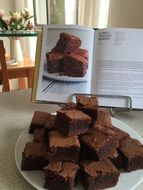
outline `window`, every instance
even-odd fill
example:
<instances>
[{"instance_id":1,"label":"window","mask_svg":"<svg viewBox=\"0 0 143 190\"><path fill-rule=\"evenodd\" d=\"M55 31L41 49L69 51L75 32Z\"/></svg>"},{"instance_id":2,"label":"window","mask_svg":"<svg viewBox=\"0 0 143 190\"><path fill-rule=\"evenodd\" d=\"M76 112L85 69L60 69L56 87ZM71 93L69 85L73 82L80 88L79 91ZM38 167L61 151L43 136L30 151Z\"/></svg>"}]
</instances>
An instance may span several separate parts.
<instances>
[{"instance_id":1,"label":"window","mask_svg":"<svg viewBox=\"0 0 143 190\"><path fill-rule=\"evenodd\" d=\"M44 0L46 1L33 0L33 2L35 21L36 25L39 24L73 24L77 24L77 14L78 7L77 9L78 4L78 0Z\"/></svg>"},{"instance_id":2,"label":"window","mask_svg":"<svg viewBox=\"0 0 143 190\"><path fill-rule=\"evenodd\" d=\"M103 28L107 26L108 15L109 3L110 0L44 0L46 1L33 0L35 17L36 23L43 24L78 24L93 27Z\"/></svg>"}]
</instances>

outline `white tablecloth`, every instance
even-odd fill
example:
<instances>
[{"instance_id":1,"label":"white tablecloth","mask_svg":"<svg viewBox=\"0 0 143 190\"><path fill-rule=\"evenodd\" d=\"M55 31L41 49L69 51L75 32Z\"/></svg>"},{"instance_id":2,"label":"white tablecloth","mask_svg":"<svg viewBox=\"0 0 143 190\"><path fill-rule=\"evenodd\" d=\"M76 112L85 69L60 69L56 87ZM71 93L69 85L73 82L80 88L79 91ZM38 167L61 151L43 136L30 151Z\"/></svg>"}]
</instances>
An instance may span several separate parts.
<instances>
[{"instance_id":1,"label":"white tablecloth","mask_svg":"<svg viewBox=\"0 0 143 190\"><path fill-rule=\"evenodd\" d=\"M34 188L29 185L20 174L17 169L15 164L14 151L15 145L18 137L24 128L28 127L31 121L34 111L37 110L52 112L55 112L59 107L55 105L45 104L34 104L30 102L30 97L31 91L27 90L25 91L15 91L8 93L0 93L0 190L33 190ZM131 112L121 112L117 113L115 117L121 120L127 124L131 127L143 137L143 111L133 111ZM136 189L137 190L143 190L143 183Z\"/></svg>"}]
</instances>

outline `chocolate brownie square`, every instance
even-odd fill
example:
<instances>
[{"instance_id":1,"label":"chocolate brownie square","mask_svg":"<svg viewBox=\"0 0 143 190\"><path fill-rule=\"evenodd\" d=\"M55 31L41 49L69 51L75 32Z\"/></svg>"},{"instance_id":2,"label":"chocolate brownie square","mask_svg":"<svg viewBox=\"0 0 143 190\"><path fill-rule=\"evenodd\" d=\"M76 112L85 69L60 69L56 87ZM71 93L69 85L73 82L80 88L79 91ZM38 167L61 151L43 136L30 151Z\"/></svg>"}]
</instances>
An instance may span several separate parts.
<instances>
[{"instance_id":1,"label":"chocolate brownie square","mask_svg":"<svg viewBox=\"0 0 143 190\"><path fill-rule=\"evenodd\" d=\"M109 127L97 124L94 124L91 128L94 130L98 133L99 132L104 134L107 135L111 136L116 139L117 144L116 148L119 147L120 142L119 139L117 132L114 131Z\"/></svg>"},{"instance_id":2,"label":"chocolate brownie square","mask_svg":"<svg viewBox=\"0 0 143 190\"><path fill-rule=\"evenodd\" d=\"M77 48L79 49L75 49L71 54L76 54L81 56L88 60L88 50L87 49Z\"/></svg>"},{"instance_id":3,"label":"chocolate brownie square","mask_svg":"<svg viewBox=\"0 0 143 190\"><path fill-rule=\"evenodd\" d=\"M56 52L47 52L46 56L47 60L47 69L49 73L59 73L63 71L63 67L64 55L62 53L58 52L54 51Z\"/></svg>"},{"instance_id":4,"label":"chocolate brownie square","mask_svg":"<svg viewBox=\"0 0 143 190\"><path fill-rule=\"evenodd\" d=\"M40 170L45 166L49 163L48 162L46 158L47 150L47 144L45 143L28 142L27 142L24 150L22 154L22 157L21 170Z\"/></svg>"},{"instance_id":5,"label":"chocolate brownie square","mask_svg":"<svg viewBox=\"0 0 143 190\"><path fill-rule=\"evenodd\" d=\"M123 166L125 170L125 171L129 172L139 169L143 169L143 149L142 145L138 140L130 138L125 138L127 139L122 140L120 146L120 148L118 149L122 157L123 161Z\"/></svg>"},{"instance_id":6,"label":"chocolate brownie square","mask_svg":"<svg viewBox=\"0 0 143 190\"><path fill-rule=\"evenodd\" d=\"M77 105L78 109L83 111L85 113L90 116L92 120L91 119L91 124L94 124L97 118L98 106L98 101L96 96L92 96L90 97L82 95L78 95L80 96L76 96Z\"/></svg>"},{"instance_id":7,"label":"chocolate brownie square","mask_svg":"<svg viewBox=\"0 0 143 190\"><path fill-rule=\"evenodd\" d=\"M102 131L102 132L112 136L116 137L118 141L118 146L119 146L121 141L124 139L129 137L129 134L124 131L123 131L120 129L112 125L110 126L111 125L106 126L108 125L104 126L106 125L102 126L104 125L95 124L90 128L94 129Z\"/></svg>"},{"instance_id":8,"label":"chocolate brownie square","mask_svg":"<svg viewBox=\"0 0 143 190\"><path fill-rule=\"evenodd\" d=\"M118 144L117 138L116 138L112 136L102 132L98 130L96 130L90 129L87 133L80 135L79 139L81 146L82 149L87 152L87 155L91 158L96 160L105 159L113 149L117 149L115 148L119 145Z\"/></svg>"},{"instance_id":9,"label":"chocolate brownie square","mask_svg":"<svg viewBox=\"0 0 143 190\"><path fill-rule=\"evenodd\" d=\"M77 175L79 167L76 163L68 162L53 162L48 165L49 166L44 167L45 175L45 183L44 187L47 188L51 190L60 190L58 189L65 190L74 190L74 188L77 182Z\"/></svg>"},{"instance_id":10,"label":"chocolate brownie square","mask_svg":"<svg viewBox=\"0 0 143 190\"><path fill-rule=\"evenodd\" d=\"M116 132L112 130L113 129L104 125L102 125L95 123L97 124L95 124L90 128L97 131L99 131L108 135L115 136L116 136Z\"/></svg>"},{"instance_id":11,"label":"chocolate brownie square","mask_svg":"<svg viewBox=\"0 0 143 190\"><path fill-rule=\"evenodd\" d=\"M73 102L69 102L67 103L63 106L61 110L70 110L77 109L77 104Z\"/></svg>"},{"instance_id":12,"label":"chocolate brownie square","mask_svg":"<svg viewBox=\"0 0 143 190\"><path fill-rule=\"evenodd\" d=\"M45 128L38 128L40 129L36 129L34 130L33 141L36 142L45 142L46 140L47 132Z\"/></svg>"},{"instance_id":13,"label":"chocolate brownie square","mask_svg":"<svg viewBox=\"0 0 143 190\"><path fill-rule=\"evenodd\" d=\"M82 111L76 110L61 110L57 112L56 120L55 121L55 125L58 131L64 135L67 136L71 136L85 133L89 128L89 126L91 119L88 115L84 114Z\"/></svg>"},{"instance_id":14,"label":"chocolate brownie square","mask_svg":"<svg viewBox=\"0 0 143 190\"><path fill-rule=\"evenodd\" d=\"M104 110L99 110L97 114L97 119L96 124L99 124L105 126L111 126L112 124L111 120L111 116L110 113Z\"/></svg>"},{"instance_id":15,"label":"chocolate brownie square","mask_svg":"<svg viewBox=\"0 0 143 190\"><path fill-rule=\"evenodd\" d=\"M117 149L113 149L115 150L112 150L110 154L108 155L108 159L110 159L113 164L114 164L116 168L123 168L123 162L122 157L118 150Z\"/></svg>"},{"instance_id":16,"label":"chocolate brownie square","mask_svg":"<svg viewBox=\"0 0 143 190\"><path fill-rule=\"evenodd\" d=\"M85 75L87 71L88 63L87 59L86 59L80 55L76 54L69 54L71 55L67 55L65 56L64 67L64 71L65 75L71 76L74 77L81 77L85 76Z\"/></svg>"},{"instance_id":17,"label":"chocolate brownie square","mask_svg":"<svg viewBox=\"0 0 143 190\"><path fill-rule=\"evenodd\" d=\"M112 125L108 128L111 128L109 129L113 131L114 134L115 132L115 135L118 139L119 141L119 145L122 140L127 138L131 136L126 132ZM107 129L107 128L106 127L106 129Z\"/></svg>"},{"instance_id":18,"label":"chocolate brownie square","mask_svg":"<svg viewBox=\"0 0 143 190\"><path fill-rule=\"evenodd\" d=\"M48 118L49 118L51 114L47 112L37 111L35 111L30 125L29 133L32 133L33 134L35 129L40 128L44 128L44 126L48 120Z\"/></svg>"},{"instance_id":19,"label":"chocolate brownie square","mask_svg":"<svg viewBox=\"0 0 143 190\"><path fill-rule=\"evenodd\" d=\"M60 38L57 43L55 47L53 48L56 50L61 52L65 54L65 53L69 53L76 49L78 49L81 45L81 39L78 37L74 35L68 33L64 33L64 32L60 34Z\"/></svg>"},{"instance_id":20,"label":"chocolate brownie square","mask_svg":"<svg viewBox=\"0 0 143 190\"><path fill-rule=\"evenodd\" d=\"M67 161L78 162L79 158L80 145L79 143L78 136L66 137L61 134L57 131L52 131L50 132L49 133L48 145L49 149L47 156L47 157L50 162L53 161Z\"/></svg>"},{"instance_id":21,"label":"chocolate brownie square","mask_svg":"<svg viewBox=\"0 0 143 190\"><path fill-rule=\"evenodd\" d=\"M115 167L110 160L106 159L108 160L98 161L87 161L81 162L81 177L84 187L85 190L96 190L108 188L115 186L117 184L119 176L119 172Z\"/></svg>"},{"instance_id":22,"label":"chocolate brownie square","mask_svg":"<svg viewBox=\"0 0 143 190\"><path fill-rule=\"evenodd\" d=\"M49 115L48 119L44 126L45 128L48 132L54 130L55 130L55 121L56 115L50 114L52 115Z\"/></svg>"}]
</instances>

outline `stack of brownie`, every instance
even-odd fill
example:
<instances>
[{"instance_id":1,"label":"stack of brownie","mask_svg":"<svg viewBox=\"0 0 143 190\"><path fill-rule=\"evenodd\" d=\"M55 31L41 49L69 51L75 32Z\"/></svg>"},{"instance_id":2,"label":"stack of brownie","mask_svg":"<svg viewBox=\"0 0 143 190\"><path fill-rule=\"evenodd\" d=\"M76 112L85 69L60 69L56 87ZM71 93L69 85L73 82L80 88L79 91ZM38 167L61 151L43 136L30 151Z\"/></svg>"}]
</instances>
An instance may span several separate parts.
<instances>
[{"instance_id":1,"label":"stack of brownie","mask_svg":"<svg viewBox=\"0 0 143 190\"><path fill-rule=\"evenodd\" d=\"M44 187L50 190L73 190L79 180L81 181L85 190L94 190L103 189L115 186L117 184L120 173L119 169L123 168L127 173L139 169L143 169L143 146L138 140L131 138L129 134L119 129L112 125L110 114L107 111L99 109L97 97L76 96L76 103L69 102L60 110L58 110L56 115L51 115L50 113L35 111L30 127L29 132L33 134L33 142L27 142L24 150L22 154L22 159L21 170L44 170L45 174L45 182Z\"/></svg>"},{"instance_id":2,"label":"stack of brownie","mask_svg":"<svg viewBox=\"0 0 143 190\"><path fill-rule=\"evenodd\" d=\"M47 68L49 73L59 73L62 75L66 75L74 77L83 77L86 73L88 66L88 51L85 49L80 48L81 44L82 43L80 38L70 34L66 33L61 33L60 36L59 40L58 40L56 45L51 51L46 53L47 63Z\"/></svg>"}]
</instances>

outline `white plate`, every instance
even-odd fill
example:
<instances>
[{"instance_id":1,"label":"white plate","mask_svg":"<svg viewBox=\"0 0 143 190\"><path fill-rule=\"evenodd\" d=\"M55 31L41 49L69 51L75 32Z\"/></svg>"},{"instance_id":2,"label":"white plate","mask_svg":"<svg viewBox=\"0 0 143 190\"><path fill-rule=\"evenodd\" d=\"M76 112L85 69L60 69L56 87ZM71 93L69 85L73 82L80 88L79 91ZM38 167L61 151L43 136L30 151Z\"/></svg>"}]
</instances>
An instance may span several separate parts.
<instances>
[{"instance_id":1,"label":"white plate","mask_svg":"<svg viewBox=\"0 0 143 190\"><path fill-rule=\"evenodd\" d=\"M49 73L47 70L46 65L45 65L43 73L43 76L47 78L60 81L73 82L83 82L87 81L87 73L85 76L81 77L74 77L63 75L58 74L60 73Z\"/></svg>"},{"instance_id":2,"label":"white plate","mask_svg":"<svg viewBox=\"0 0 143 190\"><path fill-rule=\"evenodd\" d=\"M26 142L31 141L32 141L34 135L28 134L28 129L25 129L20 135L17 141L15 148L15 159L17 167L22 176L24 177L27 182L28 182L34 187L39 190L46 190L43 188L44 182L44 173L41 171L21 171L20 166L21 168L22 153L24 149ZM143 170L139 170L135 171L127 173L121 173L119 179L119 180L116 186L112 188L108 188L108 190L132 190L136 188L143 180ZM138 139L143 145L143 139L132 129L129 126L122 122L114 118L112 118L112 124L122 130L129 133L131 136L132 137ZM76 187L75 190L83 190L83 189L80 185Z\"/></svg>"}]
</instances>

